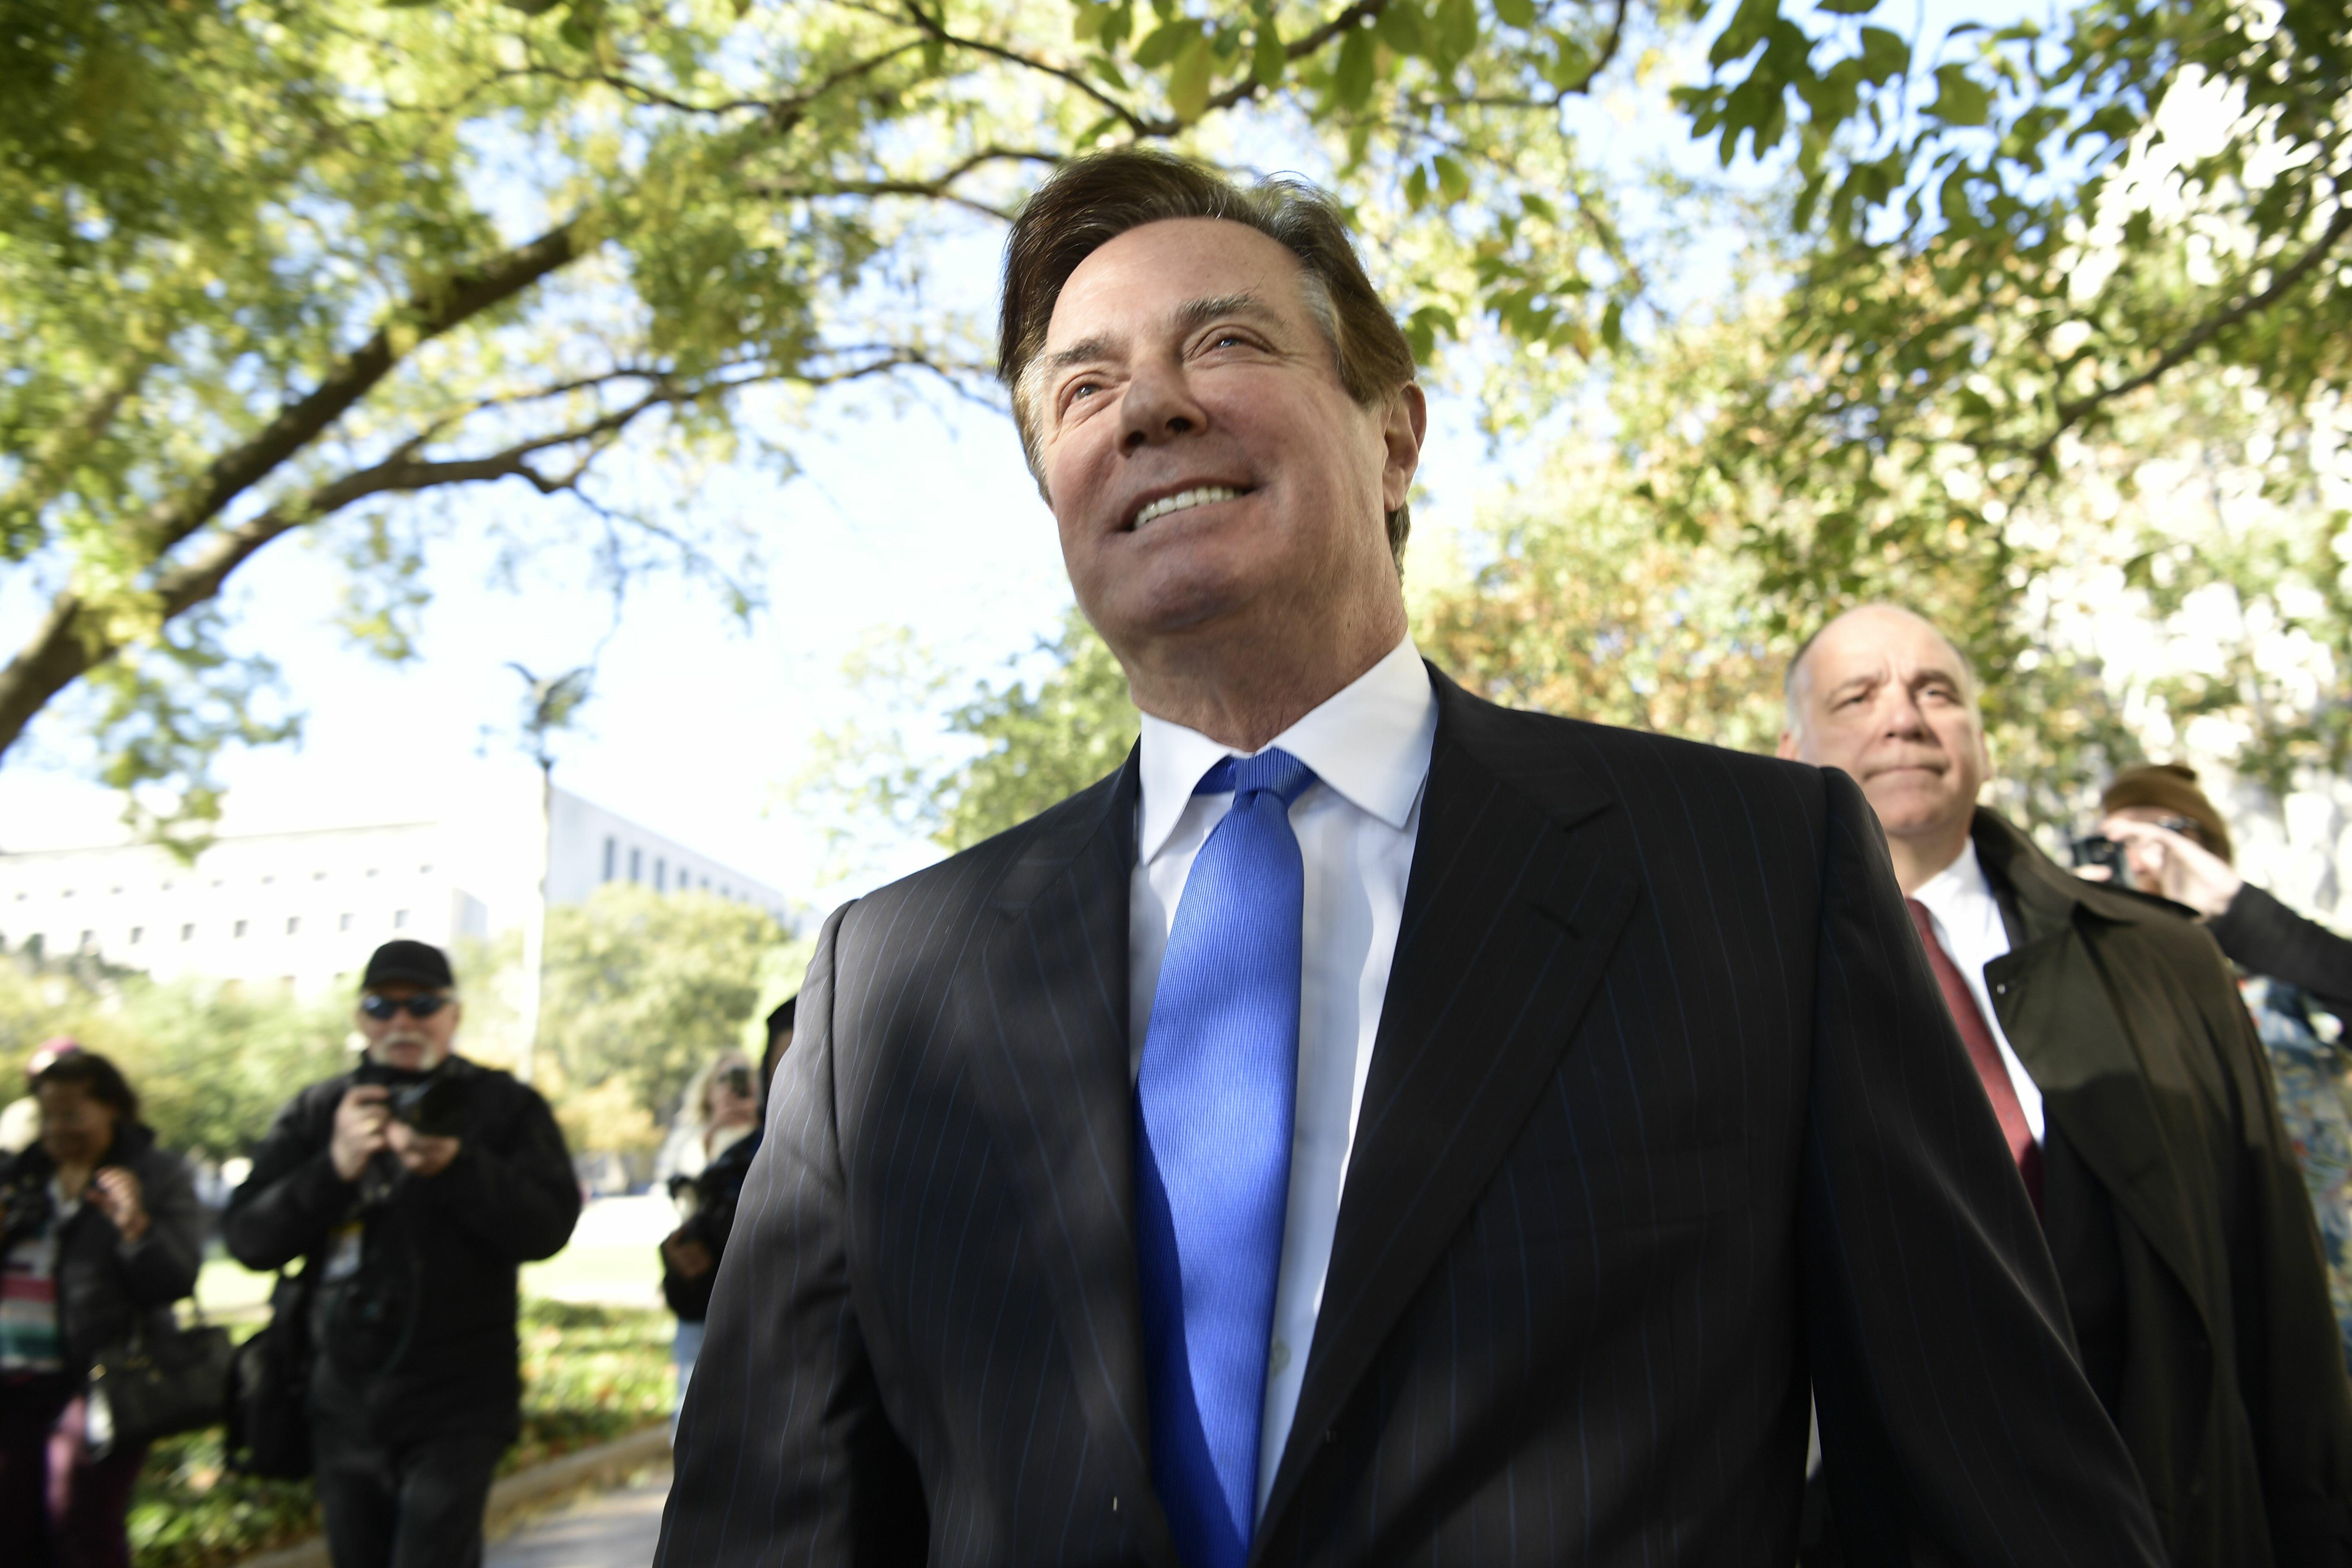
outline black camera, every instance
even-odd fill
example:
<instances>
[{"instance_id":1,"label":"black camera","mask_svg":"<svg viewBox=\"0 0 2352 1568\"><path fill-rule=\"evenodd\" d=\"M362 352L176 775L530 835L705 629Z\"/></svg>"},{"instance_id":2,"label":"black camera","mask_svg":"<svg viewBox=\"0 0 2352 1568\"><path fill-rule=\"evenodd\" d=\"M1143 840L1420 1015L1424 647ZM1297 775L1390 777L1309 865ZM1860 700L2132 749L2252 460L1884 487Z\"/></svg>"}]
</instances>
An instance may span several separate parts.
<instances>
[{"instance_id":1,"label":"black camera","mask_svg":"<svg viewBox=\"0 0 2352 1568\"><path fill-rule=\"evenodd\" d=\"M2074 840L2071 846L2072 864L2077 869L2095 866L2108 868L2110 886L2128 888L2132 885L2126 859L2126 847L2118 840L2101 835L2095 835Z\"/></svg>"},{"instance_id":2,"label":"black camera","mask_svg":"<svg viewBox=\"0 0 2352 1568\"><path fill-rule=\"evenodd\" d=\"M378 1068L372 1063L363 1065L354 1077L357 1083L378 1085L387 1089L386 1108L392 1117L422 1136L439 1138L456 1137L461 1134L472 1098L472 1087L467 1079L440 1068L422 1077Z\"/></svg>"}]
</instances>

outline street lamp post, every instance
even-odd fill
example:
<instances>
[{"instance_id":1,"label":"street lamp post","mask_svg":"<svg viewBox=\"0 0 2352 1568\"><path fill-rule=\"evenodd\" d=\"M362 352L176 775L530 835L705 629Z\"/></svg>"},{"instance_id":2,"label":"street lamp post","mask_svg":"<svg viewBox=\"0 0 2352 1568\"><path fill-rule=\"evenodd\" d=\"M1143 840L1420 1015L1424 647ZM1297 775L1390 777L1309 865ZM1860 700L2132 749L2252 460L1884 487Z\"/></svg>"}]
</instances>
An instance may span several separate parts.
<instances>
[{"instance_id":1,"label":"street lamp post","mask_svg":"<svg viewBox=\"0 0 2352 1568\"><path fill-rule=\"evenodd\" d=\"M522 992L520 1001L520 1042L515 1076L527 1084L533 1078L543 998L549 877L552 847L552 732L566 726L588 694L591 668L582 666L552 678L539 678L520 663L509 663L528 686L523 730L529 751L540 770L535 878L523 927Z\"/></svg>"}]
</instances>

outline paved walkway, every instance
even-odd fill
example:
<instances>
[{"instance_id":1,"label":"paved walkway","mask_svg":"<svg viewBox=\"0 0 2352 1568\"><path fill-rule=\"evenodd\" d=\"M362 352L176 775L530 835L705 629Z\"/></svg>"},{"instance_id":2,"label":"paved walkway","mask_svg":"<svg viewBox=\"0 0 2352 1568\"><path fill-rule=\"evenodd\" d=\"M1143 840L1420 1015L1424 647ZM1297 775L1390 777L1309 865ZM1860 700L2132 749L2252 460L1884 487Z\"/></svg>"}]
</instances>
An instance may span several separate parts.
<instances>
[{"instance_id":1,"label":"paved walkway","mask_svg":"<svg viewBox=\"0 0 2352 1568\"><path fill-rule=\"evenodd\" d=\"M650 1568L670 1479L665 1470L625 1490L594 1496L540 1520L493 1546L488 1553L486 1568Z\"/></svg>"}]
</instances>

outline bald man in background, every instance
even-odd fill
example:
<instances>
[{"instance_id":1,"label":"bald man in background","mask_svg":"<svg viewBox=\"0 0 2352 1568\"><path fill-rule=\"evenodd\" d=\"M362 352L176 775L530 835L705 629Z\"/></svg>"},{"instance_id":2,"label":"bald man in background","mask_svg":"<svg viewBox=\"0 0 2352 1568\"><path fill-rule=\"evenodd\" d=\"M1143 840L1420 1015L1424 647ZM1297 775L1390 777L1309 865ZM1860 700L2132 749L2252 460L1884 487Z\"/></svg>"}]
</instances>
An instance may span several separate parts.
<instances>
[{"instance_id":1,"label":"bald man in background","mask_svg":"<svg viewBox=\"0 0 2352 1568\"><path fill-rule=\"evenodd\" d=\"M1927 620L1891 605L1853 610L1819 632L1790 663L1780 756L1843 770L1859 781L1885 831L1899 886L2044 1226L2085 1372L2139 1467L2175 1568L2352 1563L2352 1389L2333 1328L2319 1240L2256 1036L2213 939L2175 904L2085 881L2055 866L2020 829L1976 802L1990 770L1974 670Z\"/></svg>"}]
</instances>

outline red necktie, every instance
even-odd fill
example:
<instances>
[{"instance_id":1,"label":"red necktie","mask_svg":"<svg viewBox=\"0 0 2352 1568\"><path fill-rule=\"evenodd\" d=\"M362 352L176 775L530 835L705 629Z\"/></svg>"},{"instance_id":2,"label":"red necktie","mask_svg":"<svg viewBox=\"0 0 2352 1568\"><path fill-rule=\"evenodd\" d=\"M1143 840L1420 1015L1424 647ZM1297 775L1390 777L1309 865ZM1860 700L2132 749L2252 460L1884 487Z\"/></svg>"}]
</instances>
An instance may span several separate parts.
<instances>
[{"instance_id":1,"label":"red necktie","mask_svg":"<svg viewBox=\"0 0 2352 1568\"><path fill-rule=\"evenodd\" d=\"M2037 1212L2042 1205L2041 1154L2001 1055L1973 994L1956 963L1937 939L1927 908L1916 898L1906 901L1951 1016L1979 1075Z\"/></svg>"}]
</instances>

